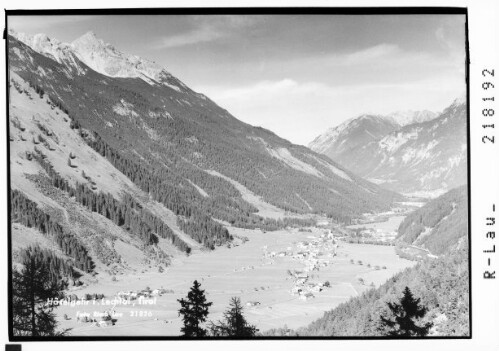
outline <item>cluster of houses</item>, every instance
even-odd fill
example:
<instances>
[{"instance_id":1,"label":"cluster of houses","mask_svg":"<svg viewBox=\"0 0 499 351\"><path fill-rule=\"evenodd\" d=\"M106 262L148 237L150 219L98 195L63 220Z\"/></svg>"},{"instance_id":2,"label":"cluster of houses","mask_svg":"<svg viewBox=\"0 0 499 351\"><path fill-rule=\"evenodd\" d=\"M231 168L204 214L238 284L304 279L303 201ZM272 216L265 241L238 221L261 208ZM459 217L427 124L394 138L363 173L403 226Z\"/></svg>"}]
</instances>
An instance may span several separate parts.
<instances>
[{"instance_id":1,"label":"cluster of houses","mask_svg":"<svg viewBox=\"0 0 499 351\"><path fill-rule=\"evenodd\" d=\"M264 246L264 257L269 258L276 258L289 256L293 259L298 260L305 266L302 270L291 273L294 279L294 283L290 293L293 295L299 295L300 299L307 300L314 297L315 294L323 290L328 284L320 282L309 282L310 275L314 271L318 271L323 267L327 267L330 263L329 257L336 255L338 246L337 240L335 239L331 230L325 230L319 237L315 236L308 236L306 240L298 242L294 251L292 247L288 247L285 251L274 251L268 252Z\"/></svg>"},{"instance_id":2,"label":"cluster of houses","mask_svg":"<svg viewBox=\"0 0 499 351\"><path fill-rule=\"evenodd\" d=\"M396 237L398 232L394 231L389 232L381 229L375 228L364 228L359 231L360 236L364 238L373 238L379 241L386 242L393 241Z\"/></svg>"},{"instance_id":3,"label":"cluster of houses","mask_svg":"<svg viewBox=\"0 0 499 351\"><path fill-rule=\"evenodd\" d=\"M256 307L260 305L261 305L261 303L257 301L248 301L246 304L247 307Z\"/></svg>"},{"instance_id":4,"label":"cluster of houses","mask_svg":"<svg viewBox=\"0 0 499 351\"><path fill-rule=\"evenodd\" d=\"M301 300L307 300L315 297L314 293L315 294L320 292L329 286L329 282L313 282L309 281L309 273L305 272L295 271L293 275L295 279L293 286L290 292L293 295L298 295Z\"/></svg>"},{"instance_id":5,"label":"cluster of houses","mask_svg":"<svg viewBox=\"0 0 499 351\"><path fill-rule=\"evenodd\" d=\"M106 327L113 326L117 319L113 319L114 312L113 310L109 311L107 310L101 313L94 312L94 315L92 316L88 313L82 313L77 315L76 320L79 323L91 323L96 326L101 327Z\"/></svg>"},{"instance_id":6,"label":"cluster of houses","mask_svg":"<svg viewBox=\"0 0 499 351\"><path fill-rule=\"evenodd\" d=\"M319 270L320 267L324 267L329 264L329 260L322 258L327 252L330 255L335 256L338 248L338 244L330 230L323 233L320 237L309 236L307 241L302 241L297 244L298 251L293 254L292 257L303 262L305 266L305 271Z\"/></svg>"},{"instance_id":7,"label":"cluster of houses","mask_svg":"<svg viewBox=\"0 0 499 351\"><path fill-rule=\"evenodd\" d=\"M319 237L309 236L307 241L302 241L297 244L298 251L292 257L303 262L305 268L301 271L295 271L293 275L295 280L291 292L292 295L299 295L299 298L303 300L314 298L314 294L318 293L330 285L328 282L312 282L308 280L312 271L318 271L323 267L327 267L330 263L329 259L323 257L326 253L330 256L335 256L338 248L338 244L333 235L332 230L327 230Z\"/></svg>"},{"instance_id":8,"label":"cluster of houses","mask_svg":"<svg viewBox=\"0 0 499 351\"><path fill-rule=\"evenodd\" d=\"M157 296L161 296L164 294L169 293L173 293L173 290L164 289L164 288L155 289L153 290L148 287L144 289L139 291L121 291L116 294L116 297L130 301L132 301L141 298L149 298Z\"/></svg>"}]
</instances>

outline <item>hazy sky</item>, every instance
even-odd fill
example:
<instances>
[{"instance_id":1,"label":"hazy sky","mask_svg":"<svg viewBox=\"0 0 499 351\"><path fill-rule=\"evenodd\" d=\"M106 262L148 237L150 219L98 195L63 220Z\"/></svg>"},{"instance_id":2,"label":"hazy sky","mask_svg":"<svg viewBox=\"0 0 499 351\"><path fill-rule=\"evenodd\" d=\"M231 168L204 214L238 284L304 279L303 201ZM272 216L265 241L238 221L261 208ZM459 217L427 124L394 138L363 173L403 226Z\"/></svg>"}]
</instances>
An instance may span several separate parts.
<instances>
[{"instance_id":1,"label":"hazy sky","mask_svg":"<svg viewBox=\"0 0 499 351\"><path fill-rule=\"evenodd\" d=\"M271 16L171 16L79 16L9 17L9 28L30 34L41 33L65 42L70 42L90 30L122 51L155 61L196 91L204 93L238 118L251 124L262 126L295 143L306 144L328 128L362 113L388 113L399 110L422 109L440 111L465 92L464 16L423 15L373 16L318 15L306 16L285 15Z\"/></svg>"}]
</instances>

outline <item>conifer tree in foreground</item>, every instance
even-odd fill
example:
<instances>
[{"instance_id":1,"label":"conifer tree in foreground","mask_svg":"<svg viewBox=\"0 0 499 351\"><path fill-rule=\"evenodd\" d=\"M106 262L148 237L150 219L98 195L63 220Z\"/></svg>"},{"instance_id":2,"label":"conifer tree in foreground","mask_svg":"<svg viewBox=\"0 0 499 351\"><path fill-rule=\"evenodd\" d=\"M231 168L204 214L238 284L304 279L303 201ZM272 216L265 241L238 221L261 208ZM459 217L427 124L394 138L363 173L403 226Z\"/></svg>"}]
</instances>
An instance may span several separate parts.
<instances>
[{"instance_id":1,"label":"conifer tree in foreground","mask_svg":"<svg viewBox=\"0 0 499 351\"><path fill-rule=\"evenodd\" d=\"M427 308L423 306L420 306L420 298L415 299L407 285L403 293L403 297L400 299L400 303L387 303L390 310L394 316L395 320L388 319L381 316L381 320L382 324L389 328L389 336L410 337L418 336L420 337L428 335L430 329L433 325L433 323L429 322L419 327L416 323L417 320L423 318L427 312Z\"/></svg>"},{"instance_id":2,"label":"conifer tree in foreground","mask_svg":"<svg viewBox=\"0 0 499 351\"><path fill-rule=\"evenodd\" d=\"M51 278L50 268L43 261L40 256L33 255L29 251L24 258L22 263L24 267L19 271L14 269L12 273L12 293L13 333L17 336L62 336L66 334L68 330L62 331L56 331L57 323L53 310L53 306L46 306L47 299L64 297L63 291L66 287L65 283L61 280L57 281Z\"/></svg>"},{"instance_id":3,"label":"conifer tree in foreground","mask_svg":"<svg viewBox=\"0 0 499 351\"><path fill-rule=\"evenodd\" d=\"M235 337L254 337L258 330L255 326L248 324L242 312L243 308L240 299L236 297L232 297L230 305L230 309L224 312L224 320L220 321L216 324L211 322L209 329L212 336Z\"/></svg>"},{"instance_id":4,"label":"conifer tree in foreground","mask_svg":"<svg viewBox=\"0 0 499 351\"><path fill-rule=\"evenodd\" d=\"M176 300L182 305L179 311L179 315L182 315L183 322L184 326L180 329L184 337L204 337L207 335L207 331L200 326L205 322L208 315L208 310L212 303L207 301L203 290L200 289L200 284L195 280L187 296L187 299Z\"/></svg>"}]
</instances>

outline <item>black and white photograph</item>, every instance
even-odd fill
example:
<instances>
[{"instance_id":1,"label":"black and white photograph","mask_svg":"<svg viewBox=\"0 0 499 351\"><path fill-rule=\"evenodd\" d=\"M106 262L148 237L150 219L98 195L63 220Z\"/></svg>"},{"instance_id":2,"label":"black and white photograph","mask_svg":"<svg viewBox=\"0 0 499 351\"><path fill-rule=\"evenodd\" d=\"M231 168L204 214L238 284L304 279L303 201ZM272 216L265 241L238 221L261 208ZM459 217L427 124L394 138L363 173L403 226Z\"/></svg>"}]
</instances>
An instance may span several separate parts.
<instances>
[{"instance_id":1,"label":"black and white photograph","mask_svg":"<svg viewBox=\"0 0 499 351\"><path fill-rule=\"evenodd\" d=\"M108 338L235 339L379 338L383 339L460 338L471 338L470 219L470 119L469 115L467 9L461 8L378 10L250 9L190 10L64 12L6 11L8 194L8 236L9 333L11 340L99 340ZM495 72L484 66L480 74L484 97L493 95ZM480 106L484 118L492 118L494 109Z\"/></svg>"}]
</instances>

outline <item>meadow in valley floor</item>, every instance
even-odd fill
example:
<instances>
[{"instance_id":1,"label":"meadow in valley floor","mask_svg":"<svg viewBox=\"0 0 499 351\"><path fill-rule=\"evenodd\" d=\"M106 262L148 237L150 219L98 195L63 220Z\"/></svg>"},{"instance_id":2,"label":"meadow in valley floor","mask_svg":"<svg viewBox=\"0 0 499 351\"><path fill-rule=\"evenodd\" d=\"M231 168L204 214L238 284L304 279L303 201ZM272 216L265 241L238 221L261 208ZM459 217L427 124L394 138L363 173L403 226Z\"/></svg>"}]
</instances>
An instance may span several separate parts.
<instances>
[{"instance_id":1,"label":"meadow in valley floor","mask_svg":"<svg viewBox=\"0 0 499 351\"><path fill-rule=\"evenodd\" d=\"M178 314L179 304L176 300L185 296L193 281L197 279L205 290L208 301L213 302L208 319L213 320L220 319L232 296L240 297L243 303L247 320L262 331L286 325L291 328L303 327L321 316L327 311L370 288L372 283L377 287L396 273L415 263L396 256L394 246L382 246L340 243L335 257L331 252L325 252L323 258L331 264L309 273L313 282L330 282L331 286L316 294L310 300L303 300L296 294L291 294L295 278L288 274L288 270L304 270L304 262L289 256L271 258L269 254L286 251L289 247L294 252L298 251L297 246L298 242L311 241L312 237L319 238L325 229L314 228L311 233L288 230L264 233L258 230L231 228L231 232L246 237L250 240L233 248L220 247L214 252L199 252L187 257L179 257L163 273L149 272L141 274L118 276L115 282L108 277L99 278L99 283L77 291L79 296L89 293L105 294L106 299L111 299L120 291L164 288L174 292L157 296L154 305L116 306L115 311L123 314L112 328L101 328L76 322L76 312L103 312L113 306L62 306L57 309L61 328L72 328L71 335L179 335L182 323ZM137 315L141 311L149 311L149 315L141 317ZM61 318L66 313L71 320ZM376 266L387 268L376 270ZM255 306L246 306L256 302ZM359 259L364 264L358 265Z\"/></svg>"}]
</instances>

